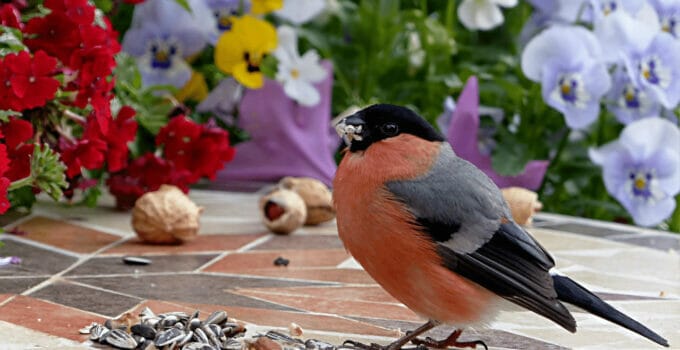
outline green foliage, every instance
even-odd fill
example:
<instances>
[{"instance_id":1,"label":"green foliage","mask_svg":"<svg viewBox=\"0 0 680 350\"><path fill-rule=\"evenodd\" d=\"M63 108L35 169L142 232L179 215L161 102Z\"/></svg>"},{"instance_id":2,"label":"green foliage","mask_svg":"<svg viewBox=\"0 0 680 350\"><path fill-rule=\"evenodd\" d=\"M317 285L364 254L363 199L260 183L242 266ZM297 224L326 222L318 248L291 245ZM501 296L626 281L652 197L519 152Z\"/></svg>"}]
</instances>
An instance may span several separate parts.
<instances>
[{"instance_id":1,"label":"green foliage","mask_svg":"<svg viewBox=\"0 0 680 350\"><path fill-rule=\"evenodd\" d=\"M4 26L0 26L0 57L3 57L11 53L16 53L21 51L26 50L26 46L24 45L22 40L23 36L21 31L15 28Z\"/></svg>"},{"instance_id":2,"label":"green foliage","mask_svg":"<svg viewBox=\"0 0 680 350\"><path fill-rule=\"evenodd\" d=\"M67 188L68 186L65 175L66 167L61 161L58 154L51 149L46 143L45 145L35 145L33 156L31 159L31 177L35 186L55 200L59 200L63 196L62 188Z\"/></svg>"},{"instance_id":3,"label":"green foliage","mask_svg":"<svg viewBox=\"0 0 680 350\"><path fill-rule=\"evenodd\" d=\"M160 128L168 122L168 116L173 107L172 100L170 93L173 89L172 87L159 86L152 88L143 88L140 75L137 69L134 58L122 53L117 56L117 66L114 73L116 77L116 85L114 89L116 97L115 100L118 105L128 105L132 107L137 111L136 119L139 124L138 135L134 143L131 147L131 153L135 158L150 150L150 147L154 145L153 136L157 134Z\"/></svg>"}]
</instances>

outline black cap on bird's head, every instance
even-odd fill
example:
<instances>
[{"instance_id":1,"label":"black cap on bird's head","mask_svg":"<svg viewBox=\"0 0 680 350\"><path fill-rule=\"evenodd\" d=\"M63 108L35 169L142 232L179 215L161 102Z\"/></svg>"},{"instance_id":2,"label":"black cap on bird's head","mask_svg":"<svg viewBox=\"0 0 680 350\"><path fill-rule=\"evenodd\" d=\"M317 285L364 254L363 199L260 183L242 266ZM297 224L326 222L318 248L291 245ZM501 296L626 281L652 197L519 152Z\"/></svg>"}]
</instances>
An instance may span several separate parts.
<instances>
[{"instance_id":1,"label":"black cap on bird's head","mask_svg":"<svg viewBox=\"0 0 680 350\"><path fill-rule=\"evenodd\" d=\"M352 115L342 119L335 127L338 133L348 145L351 152L366 150L372 144L388 138L397 136L401 134L410 134L429 141L445 141L444 137L437 131L422 117L410 109L405 107L387 104L376 104L359 111Z\"/></svg>"}]
</instances>

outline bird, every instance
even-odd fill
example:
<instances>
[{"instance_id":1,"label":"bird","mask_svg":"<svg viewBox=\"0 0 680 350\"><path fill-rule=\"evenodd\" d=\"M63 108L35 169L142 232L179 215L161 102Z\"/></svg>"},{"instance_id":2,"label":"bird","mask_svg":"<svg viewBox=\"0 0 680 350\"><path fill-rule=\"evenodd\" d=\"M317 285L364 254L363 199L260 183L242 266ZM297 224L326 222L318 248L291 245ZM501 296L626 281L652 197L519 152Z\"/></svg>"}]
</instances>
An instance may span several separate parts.
<instances>
[{"instance_id":1,"label":"bird","mask_svg":"<svg viewBox=\"0 0 680 350\"><path fill-rule=\"evenodd\" d=\"M348 252L379 285L397 300L429 321L386 346L363 344L349 340L347 345L365 349L396 350L409 343L434 348L487 346L483 341L462 341L458 338L466 327L491 323L500 310L519 306L541 315L572 333L576 331L576 322L564 303L573 305L634 332L664 347L670 346L666 339L619 311L573 280L555 269L555 261L536 239L513 220L509 209L498 187L480 170L471 163L457 156L445 138L421 116L409 108L388 104L374 104L340 120L335 128L346 144L333 181L333 194L338 234ZM457 329L443 340L417 337L442 324L454 325Z\"/></svg>"}]
</instances>

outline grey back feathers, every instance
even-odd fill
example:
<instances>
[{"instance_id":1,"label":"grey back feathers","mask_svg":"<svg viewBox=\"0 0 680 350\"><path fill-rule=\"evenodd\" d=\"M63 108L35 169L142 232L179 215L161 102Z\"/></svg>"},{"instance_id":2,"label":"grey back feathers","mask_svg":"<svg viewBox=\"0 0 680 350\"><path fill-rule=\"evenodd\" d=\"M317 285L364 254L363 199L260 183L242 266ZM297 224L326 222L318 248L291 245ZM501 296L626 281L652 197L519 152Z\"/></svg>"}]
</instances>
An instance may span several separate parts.
<instances>
[{"instance_id":1,"label":"grey back feathers","mask_svg":"<svg viewBox=\"0 0 680 350\"><path fill-rule=\"evenodd\" d=\"M448 143L442 142L439 155L432 168L426 175L412 180L387 182L387 189L406 205L415 217L430 224L437 223L436 230L452 229L457 231L449 232L429 232L438 238L434 239L457 253L469 253L477 249L489 240L497 229L502 217L511 218L511 215L499 189L486 175L470 163L456 156Z\"/></svg>"}]
</instances>

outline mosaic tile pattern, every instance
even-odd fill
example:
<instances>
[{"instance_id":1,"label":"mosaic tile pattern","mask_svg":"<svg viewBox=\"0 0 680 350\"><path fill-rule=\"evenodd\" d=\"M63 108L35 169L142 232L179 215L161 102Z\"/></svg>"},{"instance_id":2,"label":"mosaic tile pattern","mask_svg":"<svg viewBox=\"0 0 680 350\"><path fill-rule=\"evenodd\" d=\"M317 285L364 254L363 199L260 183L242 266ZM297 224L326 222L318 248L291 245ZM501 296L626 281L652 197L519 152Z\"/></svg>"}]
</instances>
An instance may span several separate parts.
<instances>
[{"instance_id":1,"label":"mosaic tile pattern","mask_svg":"<svg viewBox=\"0 0 680 350\"><path fill-rule=\"evenodd\" d=\"M201 218L201 233L196 240L182 245L147 245L138 240L131 229L128 214L113 210L110 197L98 208L67 208L51 203L41 203L30 216L5 217L2 222L6 230L21 235L3 234L0 256L17 255L23 259L22 264L0 267L0 349L52 348L67 349L87 348L89 344L77 330L84 325L148 307L157 312L180 311L210 313L216 310L227 310L230 316L249 323L253 330L284 329L293 321L304 329L304 336L322 339L338 344L347 339L384 344L423 321L381 289L348 255L337 236L334 223L304 228L289 236L270 235L261 224L256 211L258 194L196 190L190 196L206 209ZM667 337L672 345L680 345L680 236L634 227L541 213L530 231L554 256L560 269L622 310ZM482 339L492 349L656 349L655 345L627 331L574 308L570 308L579 324L578 333L571 334L528 311L503 312L489 327L465 330L462 340ZM126 265L122 258L129 255L146 257L153 262L148 266ZM434 337L443 337L452 331L450 327L439 327L428 334ZM273 263L279 257L289 260L288 266L278 266Z\"/></svg>"}]
</instances>

